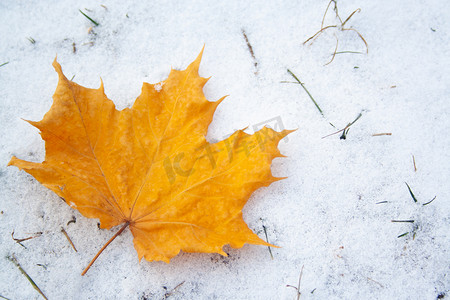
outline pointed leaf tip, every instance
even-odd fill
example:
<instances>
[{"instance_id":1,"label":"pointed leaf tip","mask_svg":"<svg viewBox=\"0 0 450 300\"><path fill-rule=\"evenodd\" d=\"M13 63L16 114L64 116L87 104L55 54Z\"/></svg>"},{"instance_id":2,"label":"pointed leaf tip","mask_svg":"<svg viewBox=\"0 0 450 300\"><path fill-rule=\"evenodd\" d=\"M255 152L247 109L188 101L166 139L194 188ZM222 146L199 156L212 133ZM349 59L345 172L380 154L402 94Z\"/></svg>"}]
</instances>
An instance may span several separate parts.
<instances>
[{"instance_id":1,"label":"pointed leaf tip","mask_svg":"<svg viewBox=\"0 0 450 300\"><path fill-rule=\"evenodd\" d=\"M41 122L28 120L24 119L21 119L24 121L37 128L40 129L39 123Z\"/></svg>"},{"instance_id":2,"label":"pointed leaf tip","mask_svg":"<svg viewBox=\"0 0 450 300\"><path fill-rule=\"evenodd\" d=\"M52 64L52 65L54 68L58 73L63 71L62 70L62 69L60 64L58 63L56 55L54 59L54 60Z\"/></svg>"},{"instance_id":3,"label":"pointed leaf tip","mask_svg":"<svg viewBox=\"0 0 450 300\"><path fill-rule=\"evenodd\" d=\"M189 68L192 68L198 72L202 57L205 47L205 44L202 48L202 49L196 59L190 64Z\"/></svg>"},{"instance_id":4,"label":"pointed leaf tip","mask_svg":"<svg viewBox=\"0 0 450 300\"><path fill-rule=\"evenodd\" d=\"M100 91L103 93L104 93L104 83L101 77L100 78L101 83L99 88L97 89Z\"/></svg>"},{"instance_id":5,"label":"pointed leaf tip","mask_svg":"<svg viewBox=\"0 0 450 300\"><path fill-rule=\"evenodd\" d=\"M63 73L61 65L57 62L57 58L56 56L52 64L52 65L57 73L58 73L59 78L62 79L68 80L64 74Z\"/></svg>"},{"instance_id":6,"label":"pointed leaf tip","mask_svg":"<svg viewBox=\"0 0 450 300\"><path fill-rule=\"evenodd\" d=\"M214 102L212 103L216 103L216 107L217 106L221 103L223 102L221 101L223 101L230 95L226 95L222 97L221 98Z\"/></svg>"},{"instance_id":7,"label":"pointed leaf tip","mask_svg":"<svg viewBox=\"0 0 450 300\"><path fill-rule=\"evenodd\" d=\"M10 160L7 165L7 166L11 166L15 164L14 163L17 159L17 157L16 156L12 156Z\"/></svg>"}]
</instances>

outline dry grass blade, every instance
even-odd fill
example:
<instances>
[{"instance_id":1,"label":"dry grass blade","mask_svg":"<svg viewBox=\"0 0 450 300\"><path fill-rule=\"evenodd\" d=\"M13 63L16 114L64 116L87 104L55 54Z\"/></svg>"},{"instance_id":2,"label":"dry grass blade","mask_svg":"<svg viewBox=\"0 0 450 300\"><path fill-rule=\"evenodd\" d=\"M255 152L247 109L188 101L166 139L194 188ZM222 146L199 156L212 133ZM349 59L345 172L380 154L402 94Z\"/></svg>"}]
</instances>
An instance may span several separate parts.
<instances>
[{"instance_id":1,"label":"dry grass blade","mask_svg":"<svg viewBox=\"0 0 450 300\"><path fill-rule=\"evenodd\" d=\"M327 26L323 28L322 28L312 36L302 43L305 44L311 40L315 39L317 37L327 29L331 28L335 28L338 26L336 25L329 25L331 26Z\"/></svg>"},{"instance_id":2,"label":"dry grass blade","mask_svg":"<svg viewBox=\"0 0 450 300\"><path fill-rule=\"evenodd\" d=\"M268 239L267 231L265 225L262 225L265 235L267 244L268 243L270 243ZM268 247L269 252L272 260L274 259L271 249L271 247Z\"/></svg>"},{"instance_id":3,"label":"dry grass blade","mask_svg":"<svg viewBox=\"0 0 450 300\"><path fill-rule=\"evenodd\" d=\"M304 85L294 73L288 69L287 70L287 71L302 87L308 95L314 104L321 114L323 117L324 115L322 110L319 106L315 100L309 92Z\"/></svg>"},{"instance_id":4,"label":"dry grass blade","mask_svg":"<svg viewBox=\"0 0 450 300\"><path fill-rule=\"evenodd\" d=\"M334 0L330 0L328 4L323 16L321 24L321 28L322 30L325 19L326 16L329 8L332 2L333 4L333 1L335 5L335 9L337 13L337 9L336 2Z\"/></svg>"},{"instance_id":5,"label":"dry grass blade","mask_svg":"<svg viewBox=\"0 0 450 300\"><path fill-rule=\"evenodd\" d=\"M14 255L12 255L7 257L8 261L9 260L16 265L16 266L20 271L27 279L33 287L44 299L48 300L48 299L41 290L36 284L33 280L26 272L21 266Z\"/></svg>"},{"instance_id":6,"label":"dry grass blade","mask_svg":"<svg viewBox=\"0 0 450 300\"><path fill-rule=\"evenodd\" d=\"M344 132L344 134L347 129L348 131L348 128L354 124L362 115L362 113L360 113L351 123L347 124L347 126L342 129L330 134L323 137L321 138L323 139L330 136L337 134L341 132Z\"/></svg>"},{"instance_id":7,"label":"dry grass blade","mask_svg":"<svg viewBox=\"0 0 450 300\"><path fill-rule=\"evenodd\" d=\"M360 32L353 28L342 28L343 31L353 31L357 33L357 34L361 39L365 45L366 49L366 53L368 54L368 44L364 38L361 34Z\"/></svg>"},{"instance_id":8,"label":"dry grass blade","mask_svg":"<svg viewBox=\"0 0 450 300\"><path fill-rule=\"evenodd\" d=\"M361 12L361 9L359 8L357 9L350 14L347 18L342 24L343 27L357 11L358 13Z\"/></svg>"},{"instance_id":9,"label":"dry grass blade","mask_svg":"<svg viewBox=\"0 0 450 300\"><path fill-rule=\"evenodd\" d=\"M339 51L334 54L364 54L366 53L355 51Z\"/></svg>"},{"instance_id":10,"label":"dry grass blade","mask_svg":"<svg viewBox=\"0 0 450 300\"><path fill-rule=\"evenodd\" d=\"M318 36L328 29L332 28L336 28L341 31L354 31L359 37L363 42L366 48L366 53L368 53L368 44L362 35L359 31L351 27L347 28L345 26L348 21L357 13L361 12L361 9L359 8L355 10L343 21L339 14L336 0L330 0L324 13L322 20L320 29L313 35L303 42L303 44L314 41ZM332 3L334 4L334 8L335 16L338 20L339 24L324 26L326 16ZM337 52L338 46L338 38L336 37L337 40L334 52L332 55L332 59L324 65L330 64L334 60L336 53L358 53L351 51L341 52Z\"/></svg>"},{"instance_id":11,"label":"dry grass blade","mask_svg":"<svg viewBox=\"0 0 450 300\"><path fill-rule=\"evenodd\" d=\"M337 52L339 41L336 35L335 34L336 41L336 45L333 53L332 56L331 60L327 63L324 65L327 65L331 63L334 59L337 53Z\"/></svg>"}]
</instances>

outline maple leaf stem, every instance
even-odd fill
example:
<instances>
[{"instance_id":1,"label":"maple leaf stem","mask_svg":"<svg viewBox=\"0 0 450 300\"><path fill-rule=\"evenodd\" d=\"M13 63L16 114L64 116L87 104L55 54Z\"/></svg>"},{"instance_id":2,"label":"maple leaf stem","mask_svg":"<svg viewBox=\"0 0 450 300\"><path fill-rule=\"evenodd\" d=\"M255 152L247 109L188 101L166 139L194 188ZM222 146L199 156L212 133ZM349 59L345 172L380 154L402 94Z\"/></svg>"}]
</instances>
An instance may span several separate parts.
<instances>
[{"instance_id":1,"label":"maple leaf stem","mask_svg":"<svg viewBox=\"0 0 450 300\"><path fill-rule=\"evenodd\" d=\"M89 269L99 256L108 245L118 236L128 227L129 223L130 222L128 222L124 224L116 234L102 247L96 255L91 261L81 274L83 277Z\"/></svg>"}]
</instances>

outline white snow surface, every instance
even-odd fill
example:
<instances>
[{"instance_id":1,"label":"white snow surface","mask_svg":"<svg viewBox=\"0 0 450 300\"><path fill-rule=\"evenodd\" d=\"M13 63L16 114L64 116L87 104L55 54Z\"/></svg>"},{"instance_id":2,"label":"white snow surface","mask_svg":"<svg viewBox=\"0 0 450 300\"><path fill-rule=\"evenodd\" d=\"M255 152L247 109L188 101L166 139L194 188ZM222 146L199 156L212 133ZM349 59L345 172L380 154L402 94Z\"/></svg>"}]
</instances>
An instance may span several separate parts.
<instances>
[{"instance_id":1,"label":"white snow surface","mask_svg":"<svg viewBox=\"0 0 450 300\"><path fill-rule=\"evenodd\" d=\"M0 64L10 62L0 67L0 263L0 295L9 299L42 299L26 278L7 257L13 255L49 299L296 299L298 283L301 270L300 299L438 299L450 297L449 263L450 171L450 13L447 1L387 1L338 0L339 12L343 20L357 8L362 8L344 26L358 31L368 43L369 54L340 53L327 65L338 41L338 51L366 52L364 44L356 32L332 28L326 30L312 43L302 43L319 30L328 1L117 1L23 1L3 0L0 4ZM211 141L223 139L237 129L248 127L248 132L265 123L296 131L280 142L281 152L288 157L274 159L272 174L288 178L256 191L245 206L244 217L250 228L265 240L264 225L270 242L282 247L272 249L273 260L266 246L246 245L240 249L224 248L229 258L217 254L181 253L169 263L139 261L128 230L118 237L101 255L85 276L79 274L99 249L118 229L99 230L95 219L85 218L25 172L6 166L12 156L39 162L44 159L45 149L37 130L21 119L40 120L51 105L58 77L51 64L56 55L67 77L84 86L98 88L102 77L106 93L120 109L130 106L139 94L142 82L156 83L165 79L171 68L184 69L206 45L199 74L211 78L204 90L207 99L214 101L225 95L231 95L218 107L206 137ZM282 82L294 80L287 69L297 75L322 109L323 117L299 84ZM354 120L361 113L361 117L351 126L346 139L340 139L341 133L324 138ZM338 24L331 7L324 25ZM78 250L74 251L60 229L65 228ZM80 13L79 9L101 24L96 27ZM241 30L246 33L254 52L253 59ZM10 236L14 230L14 238L36 237L18 244ZM405 182L409 184L418 201L413 201ZM414 220L414 223L394 223L390 220ZM372 136L378 133L392 133L388 135ZM437 196L431 204L422 205Z\"/></svg>"}]
</instances>

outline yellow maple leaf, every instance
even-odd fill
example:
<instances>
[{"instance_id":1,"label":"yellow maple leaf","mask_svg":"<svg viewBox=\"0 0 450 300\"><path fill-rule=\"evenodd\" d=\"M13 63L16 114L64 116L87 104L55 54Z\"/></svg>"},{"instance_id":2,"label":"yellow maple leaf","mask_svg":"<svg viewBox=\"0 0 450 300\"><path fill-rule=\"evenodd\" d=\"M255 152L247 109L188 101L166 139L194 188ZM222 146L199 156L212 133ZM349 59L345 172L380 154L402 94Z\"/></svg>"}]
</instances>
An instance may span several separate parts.
<instances>
[{"instance_id":1,"label":"yellow maple leaf","mask_svg":"<svg viewBox=\"0 0 450 300\"><path fill-rule=\"evenodd\" d=\"M291 131L277 132L265 127L251 136L240 130L221 142L210 144L205 138L208 126L218 105L225 97L215 102L209 102L204 96L202 89L208 79L199 76L198 71L202 53L184 71L172 70L167 80L156 84L143 83L142 92L132 107L117 111L113 102L106 97L102 83L99 89L85 88L67 79L55 59L53 65L60 78L53 99L53 105L40 122L28 122L38 128L45 143L46 156L43 163L29 162L13 157L9 163L31 174L42 184L64 199L72 207L88 218L98 218L103 229L123 224L121 228L104 246L83 273L84 274L103 249L128 226L134 237L134 245L140 260L143 256L149 261L158 260L168 262L182 250L186 252L201 252L226 254L221 248L227 244L239 249L245 243L272 246L261 239L249 229L242 216L242 208L255 190L280 179L272 176L270 168L273 158L282 156L277 148L278 142Z\"/></svg>"}]
</instances>

